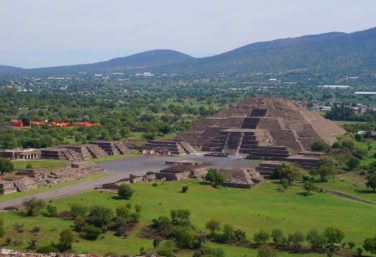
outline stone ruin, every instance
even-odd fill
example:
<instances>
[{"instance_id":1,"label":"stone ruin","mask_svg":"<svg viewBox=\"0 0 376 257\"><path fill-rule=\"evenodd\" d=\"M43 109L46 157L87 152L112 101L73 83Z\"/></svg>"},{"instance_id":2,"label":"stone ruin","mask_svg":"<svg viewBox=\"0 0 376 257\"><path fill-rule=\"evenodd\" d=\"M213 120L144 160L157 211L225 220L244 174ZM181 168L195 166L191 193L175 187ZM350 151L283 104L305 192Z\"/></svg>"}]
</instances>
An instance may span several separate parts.
<instances>
[{"instance_id":1,"label":"stone ruin","mask_svg":"<svg viewBox=\"0 0 376 257\"><path fill-rule=\"evenodd\" d=\"M38 168L39 169L26 169L19 171L13 176L4 177L0 182L0 194L7 194L17 192L25 192L40 186L47 186L73 180L81 179L87 177L90 173L101 172L104 170L97 165L92 163L80 162L72 162L70 165L63 168L50 171L50 170Z\"/></svg>"},{"instance_id":2,"label":"stone ruin","mask_svg":"<svg viewBox=\"0 0 376 257\"><path fill-rule=\"evenodd\" d=\"M147 143L142 149L142 153L144 154L161 155L181 155L190 154L194 152L195 150L190 145L183 141L178 141L172 140L168 141L158 140L152 140Z\"/></svg>"},{"instance_id":3,"label":"stone ruin","mask_svg":"<svg viewBox=\"0 0 376 257\"><path fill-rule=\"evenodd\" d=\"M31 149L24 149L0 150L0 157L12 160L33 160L40 159L41 152L37 149L33 149L29 148Z\"/></svg>"},{"instance_id":4,"label":"stone ruin","mask_svg":"<svg viewBox=\"0 0 376 257\"><path fill-rule=\"evenodd\" d=\"M222 174L224 176L225 182L225 186L231 187L242 188L250 188L254 185L264 180L264 177L258 172L254 169L241 169L227 168L223 168L217 171Z\"/></svg>"},{"instance_id":5,"label":"stone ruin","mask_svg":"<svg viewBox=\"0 0 376 257\"><path fill-rule=\"evenodd\" d=\"M130 153L130 151L122 142L118 141L108 141L100 140L98 141L92 141L88 144L65 145L59 146L55 148L46 148L40 150L41 154L40 159L55 160L80 161L88 160L94 158L99 158L104 156L113 155L123 154L124 155Z\"/></svg>"}]
</instances>

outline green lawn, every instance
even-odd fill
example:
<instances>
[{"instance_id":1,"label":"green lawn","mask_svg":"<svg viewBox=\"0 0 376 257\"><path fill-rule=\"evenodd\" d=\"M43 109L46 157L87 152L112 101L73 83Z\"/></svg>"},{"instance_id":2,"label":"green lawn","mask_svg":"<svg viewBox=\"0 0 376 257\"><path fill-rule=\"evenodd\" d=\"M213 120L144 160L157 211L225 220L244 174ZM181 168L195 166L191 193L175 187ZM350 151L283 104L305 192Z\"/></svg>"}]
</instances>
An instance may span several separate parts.
<instances>
[{"instance_id":1,"label":"green lawn","mask_svg":"<svg viewBox=\"0 0 376 257\"><path fill-rule=\"evenodd\" d=\"M162 215L168 215L171 209L183 208L190 209L192 222L197 229L205 230L205 224L209 219L214 218L246 231L248 239L252 239L254 233L261 229L269 231L275 228L280 228L286 233L298 231L306 232L313 228L321 230L329 226L335 226L343 230L346 236L346 241L354 241L357 247L361 246L365 237L374 235L375 231L371 229L375 225L376 206L340 198L324 193L316 193L308 197L302 195L301 187L294 187L285 192L280 192L277 185L271 182L265 182L249 190L224 188L216 189L193 180L174 182L165 182L154 187L150 184L137 184L132 186L135 190L134 197L129 201L143 205L141 223L127 239L116 237L109 232L95 242L86 241L78 237L73 249L77 252L94 252L100 254L112 253L136 255L141 247L152 249L152 240L143 239L138 237L138 233L142 227L150 224L152 219ZM41 227L41 231L37 237L39 246L57 240L60 230L72 226L72 221L46 217L24 218L13 212L9 213L0 213L8 230L15 233L11 228L16 221L25 225L27 231L36 226ZM69 209L69 204L78 203L89 206L98 205L114 208L127 202L123 200L115 200L112 192L103 192L93 191L86 193L56 200L51 203L61 211ZM256 256L256 250L219 245L224 249L227 257ZM7 247L24 250L31 236L29 231L16 236L24 243L18 246L12 245ZM178 193L183 185L190 185L187 194ZM192 253L183 252L177 256L191 256ZM310 257L321 255L316 254L302 255L298 255ZM278 256L299 256L282 253Z\"/></svg>"},{"instance_id":2,"label":"green lawn","mask_svg":"<svg viewBox=\"0 0 376 257\"><path fill-rule=\"evenodd\" d=\"M10 194L4 195L0 195L0 201L2 201L16 198L26 196L31 196L35 194L53 189L63 188L64 187L81 183L87 181L97 179L108 175L105 173L93 173L88 175L88 177L82 179L69 181L51 186L51 187L44 186L33 189L26 192L18 192Z\"/></svg>"},{"instance_id":3,"label":"green lawn","mask_svg":"<svg viewBox=\"0 0 376 257\"><path fill-rule=\"evenodd\" d=\"M12 161L16 170L18 170L25 169L27 164L31 164L33 168L44 168L52 170L52 169L56 169L61 168L68 164L68 162L67 161L53 160L14 160L16 161Z\"/></svg>"}]
</instances>

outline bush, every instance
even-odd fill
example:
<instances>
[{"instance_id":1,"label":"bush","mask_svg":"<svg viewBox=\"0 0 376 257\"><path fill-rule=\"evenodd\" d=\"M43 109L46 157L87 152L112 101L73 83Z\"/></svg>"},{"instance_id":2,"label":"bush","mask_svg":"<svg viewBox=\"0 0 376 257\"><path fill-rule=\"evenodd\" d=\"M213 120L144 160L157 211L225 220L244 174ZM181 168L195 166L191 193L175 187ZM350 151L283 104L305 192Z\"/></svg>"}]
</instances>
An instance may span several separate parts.
<instances>
[{"instance_id":1,"label":"bush","mask_svg":"<svg viewBox=\"0 0 376 257\"><path fill-rule=\"evenodd\" d=\"M70 206L70 212L73 219L74 219L79 216L81 217L85 217L86 216L88 212L88 208L85 206L83 206L79 204L74 204Z\"/></svg>"},{"instance_id":2,"label":"bush","mask_svg":"<svg viewBox=\"0 0 376 257\"><path fill-rule=\"evenodd\" d=\"M285 244L286 240L286 239L282 231L283 230L278 229L274 229L271 234L273 242L276 246L283 246Z\"/></svg>"},{"instance_id":3,"label":"bush","mask_svg":"<svg viewBox=\"0 0 376 257\"><path fill-rule=\"evenodd\" d=\"M113 217L113 213L112 209L100 206L95 206L91 208L90 213L89 215L91 224L92 224L103 229L107 226L112 219Z\"/></svg>"},{"instance_id":4,"label":"bush","mask_svg":"<svg viewBox=\"0 0 376 257\"><path fill-rule=\"evenodd\" d=\"M208 173L206 174L205 179L207 181L213 186L216 187L225 185L224 184L224 178L223 174L217 172L217 170L213 168L209 168L211 169L208 169Z\"/></svg>"},{"instance_id":5,"label":"bush","mask_svg":"<svg viewBox=\"0 0 376 257\"><path fill-rule=\"evenodd\" d=\"M85 239L94 241L95 240L97 239L102 232L101 229L96 227L92 225L88 225L83 228L81 236Z\"/></svg>"},{"instance_id":6,"label":"bush","mask_svg":"<svg viewBox=\"0 0 376 257\"><path fill-rule=\"evenodd\" d=\"M264 244L260 246L257 251L257 257L276 257L277 255L277 251L269 246L265 244Z\"/></svg>"},{"instance_id":7,"label":"bush","mask_svg":"<svg viewBox=\"0 0 376 257\"><path fill-rule=\"evenodd\" d=\"M45 206L45 201L41 199L36 199L34 198L24 202L23 205L25 209L25 214L28 216L38 216L41 212Z\"/></svg>"},{"instance_id":8,"label":"bush","mask_svg":"<svg viewBox=\"0 0 376 257\"><path fill-rule=\"evenodd\" d=\"M119 198L127 200L129 200L132 196L134 192L134 190L128 185L124 184L120 186L118 190L118 194Z\"/></svg>"},{"instance_id":9,"label":"bush","mask_svg":"<svg viewBox=\"0 0 376 257\"><path fill-rule=\"evenodd\" d=\"M49 205L46 208L46 216L49 217L57 217L58 213L57 212L57 207Z\"/></svg>"},{"instance_id":10,"label":"bush","mask_svg":"<svg viewBox=\"0 0 376 257\"><path fill-rule=\"evenodd\" d=\"M302 242L304 242L305 238L304 234L301 232L298 231L294 233L289 235L288 238L288 243L291 244L296 251L300 249Z\"/></svg>"},{"instance_id":11,"label":"bush","mask_svg":"<svg viewBox=\"0 0 376 257\"><path fill-rule=\"evenodd\" d=\"M66 229L60 233L60 235L58 247L60 251L60 252L64 252L72 249L73 240L73 235L71 231L72 230Z\"/></svg>"},{"instance_id":12,"label":"bush","mask_svg":"<svg viewBox=\"0 0 376 257\"><path fill-rule=\"evenodd\" d=\"M185 186L182 186L181 191L181 193L186 193L188 191L189 187L187 185L183 185Z\"/></svg>"},{"instance_id":13,"label":"bush","mask_svg":"<svg viewBox=\"0 0 376 257\"><path fill-rule=\"evenodd\" d=\"M77 231L81 231L82 229L85 225L85 219L81 216L77 216L74 220L74 224L75 228Z\"/></svg>"}]
</instances>

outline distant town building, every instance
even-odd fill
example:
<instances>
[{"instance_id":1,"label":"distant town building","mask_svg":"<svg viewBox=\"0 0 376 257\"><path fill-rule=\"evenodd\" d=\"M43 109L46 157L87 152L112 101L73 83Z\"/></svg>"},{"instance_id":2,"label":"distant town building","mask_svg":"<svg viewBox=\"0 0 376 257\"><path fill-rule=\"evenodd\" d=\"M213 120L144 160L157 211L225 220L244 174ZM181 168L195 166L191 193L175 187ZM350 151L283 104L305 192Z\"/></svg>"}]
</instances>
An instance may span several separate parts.
<instances>
[{"instance_id":1,"label":"distant town building","mask_svg":"<svg viewBox=\"0 0 376 257\"><path fill-rule=\"evenodd\" d=\"M351 87L348 85L320 85L317 87L322 88L337 89L347 89Z\"/></svg>"},{"instance_id":2,"label":"distant town building","mask_svg":"<svg viewBox=\"0 0 376 257\"><path fill-rule=\"evenodd\" d=\"M376 91L372 92L373 91L358 91L354 93L356 94L354 95L376 95Z\"/></svg>"}]
</instances>

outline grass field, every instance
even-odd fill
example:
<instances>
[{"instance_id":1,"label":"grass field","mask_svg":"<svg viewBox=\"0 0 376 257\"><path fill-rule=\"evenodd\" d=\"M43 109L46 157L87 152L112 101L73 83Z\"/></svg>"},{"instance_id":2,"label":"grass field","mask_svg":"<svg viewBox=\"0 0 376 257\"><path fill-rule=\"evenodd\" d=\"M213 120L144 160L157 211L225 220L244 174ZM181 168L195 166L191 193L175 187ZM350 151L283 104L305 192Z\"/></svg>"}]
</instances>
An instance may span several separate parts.
<instances>
[{"instance_id":1,"label":"grass field","mask_svg":"<svg viewBox=\"0 0 376 257\"><path fill-rule=\"evenodd\" d=\"M145 226L151 223L152 219L162 215L168 215L171 209L185 208L190 210L192 223L200 230L205 230L205 224L209 219L214 218L246 231L248 238L252 240L253 234L261 229L269 231L275 228L280 228L286 233L298 231L306 232L313 228L321 230L329 226L334 226L343 230L346 236L345 241L354 241L357 247L361 247L364 237L375 235L374 227L376 215L376 205L366 204L351 200L339 198L325 193L316 193L307 197L302 195L303 190L299 187L294 187L285 192L280 192L277 185L271 182L266 182L258 185L250 190L225 188L217 189L201 184L193 179L188 181L166 182L155 187L150 184L137 184L132 186L135 190L134 197L129 201L143 205L141 222L128 238L116 237L109 232L95 242L87 241L76 236L74 247L75 252L91 252L102 254L113 252L120 254L137 254L140 248L152 249L152 240L143 239L138 237L139 231ZM29 218L21 217L16 212L0 213L8 230L6 237L14 235L22 243L18 245L10 245L11 248L25 250L32 235L30 231L34 226L38 226L42 229L35 237L39 239L38 245L44 245L54 240L56 241L61 230L72 226L72 221L54 218L41 217ZM113 198L114 194L110 192L103 192L94 191L53 201L53 205L57 206L59 211L68 210L69 204L78 203L89 206L98 205L114 208L128 202L123 200L117 200ZM256 256L256 250L219 245L214 245L224 249L227 257ZM17 222L24 224L26 232L16 235L12 227ZM186 194L178 193L183 185L188 185L189 189ZM178 256L191 256L192 252L182 252ZM298 255L310 257L321 255L317 254L302 255ZM282 253L278 256L299 256Z\"/></svg>"},{"instance_id":2,"label":"grass field","mask_svg":"<svg viewBox=\"0 0 376 257\"><path fill-rule=\"evenodd\" d=\"M368 157L362 160L361 161L361 165L368 165L372 163L372 162L376 162L376 158L373 157L376 152L376 140L371 140L373 141L369 141L363 142L365 141L360 142L356 141L355 143L356 147L367 150L368 152Z\"/></svg>"},{"instance_id":3,"label":"grass field","mask_svg":"<svg viewBox=\"0 0 376 257\"><path fill-rule=\"evenodd\" d=\"M61 168L68 164L68 162L67 161L51 160L15 160L17 161L12 161L16 170L18 170L25 169L28 164L31 164L33 168L45 168L50 170L55 169Z\"/></svg>"}]
</instances>

